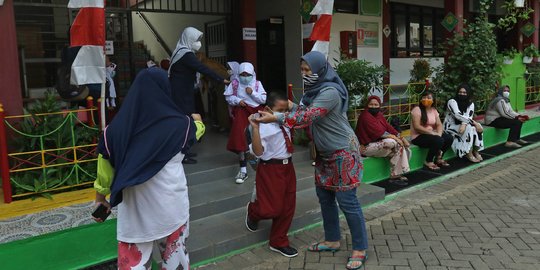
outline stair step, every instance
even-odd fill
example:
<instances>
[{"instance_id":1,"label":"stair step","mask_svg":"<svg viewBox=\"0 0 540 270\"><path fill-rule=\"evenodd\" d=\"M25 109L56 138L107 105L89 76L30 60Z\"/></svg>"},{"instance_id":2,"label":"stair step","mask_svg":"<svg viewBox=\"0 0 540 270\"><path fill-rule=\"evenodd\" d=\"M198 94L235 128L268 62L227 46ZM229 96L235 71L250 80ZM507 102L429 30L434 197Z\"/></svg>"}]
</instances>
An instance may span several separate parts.
<instances>
[{"instance_id":1,"label":"stair step","mask_svg":"<svg viewBox=\"0 0 540 270\"><path fill-rule=\"evenodd\" d=\"M235 177L239 170L238 157L236 154L229 152L222 152L212 155L197 157L198 163L194 164L184 165L186 176L188 180L188 186L192 186L220 180L224 178L230 178ZM309 149L305 147L296 146L293 156L293 163L301 163L310 160ZM209 153L206 151L199 151L202 153ZM247 170L251 170L250 165Z\"/></svg>"},{"instance_id":2,"label":"stair step","mask_svg":"<svg viewBox=\"0 0 540 270\"><path fill-rule=\"evenodd\" d=\"M219 256L248 246L268 240L269 232L271 221L263 221L259 223L259 230L253 233L246 230L244 222L246 210L245 205L236 209L196 220L190 221L190 237L187 244L190 254L190 259L194 263ZM295 215L290 230L293 231L315 223L321 221L320 210L314 187L297 192L296 207ZM358 190L357 194L362 205L369 204L384 199L384 189L375 186L364 184Z\"/></svg>"},{"instance_id":3,"label":"stair step","mask_svg":"<svg viewBox=\"0 0 540 270\"><path fill-rule=\"evenodd\" d=\"M255 172L249 172L249 179L243 184L235 184L233 177L230 177L215 181L196 185L189 187L190 209L190 219L194 220L225 212L244 206L250 200L253 190L255 178ZM310 161L305 161L300 163L295 163L295 167L297 178L297 191L301 191L313 187L313 168Z\"/></svg>"}]
</instances>

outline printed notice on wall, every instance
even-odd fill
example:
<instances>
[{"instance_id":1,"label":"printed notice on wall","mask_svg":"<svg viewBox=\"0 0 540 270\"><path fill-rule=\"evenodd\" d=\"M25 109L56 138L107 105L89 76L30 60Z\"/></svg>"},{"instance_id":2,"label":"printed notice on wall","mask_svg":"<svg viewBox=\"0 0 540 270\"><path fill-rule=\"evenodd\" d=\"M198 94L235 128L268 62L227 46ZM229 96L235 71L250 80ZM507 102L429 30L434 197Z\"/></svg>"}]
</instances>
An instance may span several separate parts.
<instances>
[{"instance_id":1,"label":"printed notice on wall","mask_svg":"<svg viewBox=\"0 0 540 270\"><path fill-rule=\"evenodd\" d=\"M105 54L108 55L114 55L114 48L113 41L107 40L105 43Z\"/></svg>"},{"instance_id":2,"label":"printed notice on wall","mask_svg":"<svg viewBox=\"0 0 540 270\"><path fill-rule=\"evenodd\" d=\"M243 28L243 40L256 40L256 28Z\"/></svg>"},{"instance_id":3,"label":"printed notice on wall","mask_svg":"<svg viewBox=\"0 0 540 270\"><path fill-rule=\"evenodd\" d=\"M379 47L379 29L378 31L379 26L378 22L368 22L356 21L357 41L357 47Z\"/></svg>"}]
</instances>

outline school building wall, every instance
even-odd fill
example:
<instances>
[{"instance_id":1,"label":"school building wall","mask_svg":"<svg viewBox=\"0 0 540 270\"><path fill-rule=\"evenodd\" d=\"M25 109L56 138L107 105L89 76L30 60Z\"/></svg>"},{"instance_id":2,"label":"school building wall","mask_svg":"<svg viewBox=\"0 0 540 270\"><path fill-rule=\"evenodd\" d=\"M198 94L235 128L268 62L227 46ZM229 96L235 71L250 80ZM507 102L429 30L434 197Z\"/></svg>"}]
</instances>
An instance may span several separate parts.
<instances>
[{"instance_id":1,"label":"school building wall","mask_svg":"<svg viewBox=\"0 0 540 270\"><path fill-rule=\"evenodd\" d=\"M273 17L283 17L284 21L285 35L285 46L286 80L288 83L292 83L295 88L302 87L302 81L300 71L299 62L302 55L302 24L301 17L299 13L300 7L300 1L282 0L275 0L271 1L261 0L256 0L256 17L257 21L264 20Z\"/></svg>"},{"instance_id":2,"label":"school building wall","mask_svg":"<svg viewBox=\"0 0 540 270\"><path fill-rule=\"evenodd\" d=\"M168 13L146 12L144 14L150 23L159 34L170 49L173 52L184 28L191 26L196 28L204 33L205 27L205 23L222 19L225 17L223 16L201 15L192 15ZM132 16L133 20L133 41L144 41L148 49L156 62L170 57L167 53L161 46L155 37L144 23L140 16L133 12ZM202 39L203 46L199 51L204 51L205 49L204 38Z\"/></svg>"}]
</instances>

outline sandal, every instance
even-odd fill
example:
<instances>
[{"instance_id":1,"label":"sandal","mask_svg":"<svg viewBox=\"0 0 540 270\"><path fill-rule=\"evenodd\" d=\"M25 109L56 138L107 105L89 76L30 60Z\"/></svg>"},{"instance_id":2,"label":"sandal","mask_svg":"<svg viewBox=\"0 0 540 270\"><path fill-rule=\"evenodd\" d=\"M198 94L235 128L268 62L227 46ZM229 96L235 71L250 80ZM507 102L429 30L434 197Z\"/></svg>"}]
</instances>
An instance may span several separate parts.
<instances>
[{"instance_id":1,"label":"sandal","mask_svg":"<svg viewBox=\"0 0 540 270\"><path fill-rule=\"evenodd\" d=\"M449 167L450 165L449 163L442 159L440 159L435 163L440 167Z\"/></svg>"},{"instance_id":2,"label":"sandal","mask_svg":"<svg viewBox=\"0 0 540 270\"><path fill-rule=\"evenodd\" d=\"M469 154L467 155L466 156L466 157L469 161L473 163L477 163L481 161L477 159L474 155L470 154Z\"/></svg>"},{"instance_id":3,"label":"sandal","mask_svg":"<svg viewBox=\"0 0 540 270\"><path fill-rule=\"evenodd\" d=\"M424 162L424 166L428 169L432 171L439 171L440 169L440 167L435 164L431 165L429 165L425 163Z\"/></svg>"},{"instance_id":4,"label":"sandal","mask_svg":"<svg viewBox=\"0 0 540 270\"><path fill-rule=\"evenodd\" d=\"M390 177L389 182L393 184L401 186L405 186L408 185L408 178L403 176L397 176L399 177L391 178Z\"/></svg>"},{"instance_id":5,"label":"sandal","mask_svg":"<svg viewBox=\"0 0 540 270\"><path fill-rule=\"evenodd\" d=\"M361 256L349 257L346 267L346 269L353 270L357 270L362 268L367 260L367 252L365 255ZM361 264L359 266L355 267L350 266L355 262L361 262Z\"/></svg>"},{"instance_id":6,"label":"sandal","mask_svg":"<svg viewBox=\"0 0 540 270\"><path fill-rule=\"evenodd\" d=\"M336 248L329 247L319 242L320 243L315 243L308 247L308 251L315 252L335 252L339 251L340 247Z\"/></svg>"}]
</instances>

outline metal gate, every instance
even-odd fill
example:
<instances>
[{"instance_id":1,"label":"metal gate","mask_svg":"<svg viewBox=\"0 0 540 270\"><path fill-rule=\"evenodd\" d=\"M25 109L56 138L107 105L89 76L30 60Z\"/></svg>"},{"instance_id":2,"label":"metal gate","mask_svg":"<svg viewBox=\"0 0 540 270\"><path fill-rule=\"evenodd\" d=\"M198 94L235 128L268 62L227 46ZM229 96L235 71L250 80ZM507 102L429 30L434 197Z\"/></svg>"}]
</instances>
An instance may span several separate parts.
<instances>
[{"instance_id":1,"label":"metal gate","mask_svg":"<svg viewBox=\"0 0 540 270\"><path fill-rule=\"evenodd\" d=\"M223 65L225 65L227 60L228 52L227 48L228 40L227 38L228 34L227 24L227 20L220 20L218 21L205 23L205 33L206 53L207 57L211 59L219 62Z\"/></svg>"}]
</instances>

